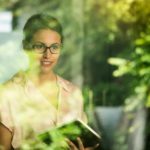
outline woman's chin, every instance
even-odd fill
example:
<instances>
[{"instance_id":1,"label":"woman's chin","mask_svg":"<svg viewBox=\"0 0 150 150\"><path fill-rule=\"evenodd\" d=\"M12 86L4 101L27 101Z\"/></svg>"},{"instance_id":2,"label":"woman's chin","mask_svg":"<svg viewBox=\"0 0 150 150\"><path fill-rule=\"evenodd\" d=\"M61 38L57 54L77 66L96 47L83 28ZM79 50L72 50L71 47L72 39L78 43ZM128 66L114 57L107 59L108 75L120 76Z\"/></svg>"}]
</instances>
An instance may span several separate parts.
<instances>
[{"instance_id":1,"label":"woman's chin","mask_svg":"<svg viewBox=\"0 0 150 150\"><path fill-rule=\"evenodd\" d=\"M51 72L52 68L52 66L50 67L41 66L41 72L46 74L50 72Z\"/></svg>"}]
</instances>

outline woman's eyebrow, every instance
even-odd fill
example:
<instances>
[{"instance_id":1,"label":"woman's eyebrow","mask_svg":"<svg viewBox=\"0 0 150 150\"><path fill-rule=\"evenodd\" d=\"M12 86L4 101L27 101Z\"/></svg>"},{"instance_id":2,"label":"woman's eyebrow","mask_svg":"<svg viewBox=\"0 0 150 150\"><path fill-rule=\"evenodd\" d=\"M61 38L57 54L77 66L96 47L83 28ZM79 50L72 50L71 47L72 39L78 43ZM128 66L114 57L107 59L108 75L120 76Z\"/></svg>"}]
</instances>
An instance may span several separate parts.
<instances>
[{"instance_id":1,"label":"woman's eyebrow","mask_svg":"<svg viewBox=\"0 0 150 150\"><path fill-rule=\"evenodd\" d=\"M33 41L33 43L37 43L46 44L40 41Z\"/></svg>"},{"instance_id":2,"label":"woman's eyebrow","mask_svg":"<svg viewBox=\"0 0 150 150\"><path fill-rule=\"evenodd\" d=\"M50 45L58 45L60 43L53 43Z\"/></svg>"},{"instance_id":3,"label":"woman's eyebrow","mask_svg":"<svg viewBox=\"0 0 150 150\"><path fill-rule=\"evenodd\" d=\"M46 45L44 42L38 41L33 42L36 43L40 43ZM53 43L49 46L54 45L58 45L60 43Z\"/></svg>"}]
</instances>

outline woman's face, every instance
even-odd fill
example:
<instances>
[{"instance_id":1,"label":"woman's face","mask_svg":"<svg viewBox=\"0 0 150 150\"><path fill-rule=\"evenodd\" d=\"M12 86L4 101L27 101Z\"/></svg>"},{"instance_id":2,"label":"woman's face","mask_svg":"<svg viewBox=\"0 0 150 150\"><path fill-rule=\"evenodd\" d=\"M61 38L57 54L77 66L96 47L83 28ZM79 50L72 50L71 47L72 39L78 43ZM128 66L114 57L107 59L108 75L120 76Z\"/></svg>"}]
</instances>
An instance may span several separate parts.
<instances>
[{"instance_id":1,"label":"woman's face","mask_svg":"<svg viewBox=\"0 0 150 150\"><path fill-rule=\"evenodd\" d=\"M60 55L61 41L61 36L55 31L48 29L40 29L42 30L38 30L33 36L33 52L35 57L35 61L37 61L37 63L41 72L44 73L48 73L52 71L54 67L57 63L58 59Z\"/></svg>"}]
</instances>

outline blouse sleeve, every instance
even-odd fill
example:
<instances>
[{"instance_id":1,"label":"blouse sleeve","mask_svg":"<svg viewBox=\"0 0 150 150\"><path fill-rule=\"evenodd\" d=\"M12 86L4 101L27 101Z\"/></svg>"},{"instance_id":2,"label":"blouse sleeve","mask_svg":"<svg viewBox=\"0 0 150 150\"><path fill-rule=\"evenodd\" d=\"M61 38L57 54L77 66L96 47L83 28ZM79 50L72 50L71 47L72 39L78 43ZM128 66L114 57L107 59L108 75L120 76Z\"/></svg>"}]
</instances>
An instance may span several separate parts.
<instances>
[{"instance_id":1,"label":"blouse sleeve","mask_svg":"<svg viewBox=\"0 0 150 150\"><path fill-rule=\"evenodd\" d=\"M0 98L0 122L8 129L12 132L13 132L13 121L12 117L11 108L9 101L7 99L7 95L4 94L3 96L1 93Z\"/></svg>"}]
</instances>

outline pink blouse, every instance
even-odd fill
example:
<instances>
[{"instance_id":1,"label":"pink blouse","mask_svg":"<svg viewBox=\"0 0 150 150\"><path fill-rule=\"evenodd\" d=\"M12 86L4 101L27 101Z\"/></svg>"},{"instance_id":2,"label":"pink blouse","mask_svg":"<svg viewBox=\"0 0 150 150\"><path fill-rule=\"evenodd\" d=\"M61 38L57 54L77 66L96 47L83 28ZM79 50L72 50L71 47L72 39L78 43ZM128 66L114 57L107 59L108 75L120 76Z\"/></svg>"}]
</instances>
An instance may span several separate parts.
<instances>
[{"instance_id":1,"label":"pink blouse","mask_svg":"<svg viewBox=\"0 0 150 150\"><path fill-rule=\"evenodd\" d=\"M49 100L44 97L36 86L32 82L28 80L24 83L20 82L14 80L6 86L4 91L0 95L0 118L1 123L11 131L13 135L12 142L12 146L15 148L19 148L24 139L29 138L33 134L37 134L42 132L50 128L58 126L76 119L82 119L84 122L86 119L85 115L83 112L83 98L80 90L70 82L58 76L57 77L57 82L59 87L58 104L57 108L52 105Z\"/></svg>"}]
</instances>

